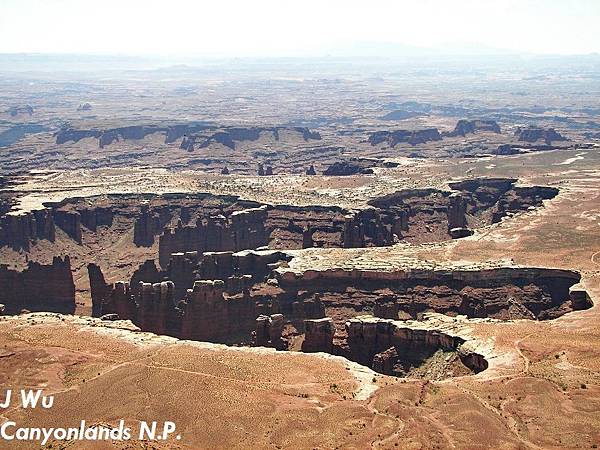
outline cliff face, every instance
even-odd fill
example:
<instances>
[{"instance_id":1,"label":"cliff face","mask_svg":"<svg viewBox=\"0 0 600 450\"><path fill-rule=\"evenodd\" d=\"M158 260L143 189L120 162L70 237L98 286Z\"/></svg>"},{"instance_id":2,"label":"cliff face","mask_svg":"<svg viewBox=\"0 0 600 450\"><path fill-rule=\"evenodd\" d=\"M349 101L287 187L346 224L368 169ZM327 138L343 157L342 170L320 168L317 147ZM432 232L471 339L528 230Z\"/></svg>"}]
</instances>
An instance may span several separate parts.
<instances>
[{"instance_id":1,"label":"cliff face","mask_svg":"<svg viewBox=\"0 0 600 450\"><path fill-rule=\"evenodd\" d=\"M580 303L571 295L570 288L579 282L580 276L577 272L539 268L503 268L474 271L452 270L441 271L429 270L383 273L360 271L331 270L323 272L307 272L303 275L298 276L282 268L277 271L277 276L282 293L277 297L282 311L287 302L316 300L323 304L327 315L334 317L337 326L350 315L368 312L383 318L418 317L429 310L446 314L461 314L470 317L490 317L500 319L513 319L522 318L542 320L555 318L571 310L590 307L589 303Z\"/></svg>"},{"instance_id":2,"label":"cliff face","mask_svg":"<svg viewBox=\"0 0 600 450\"><path fill-rule=\"evenodd\" d=\"M261 314L255 320L256 327L254 337L255 338L254 343L257 346L264 346L273 347L279 349L286 349L288 344L286 340L282 338L283 329L285 324L285 320L282 314L263 315Z\"/></svg>"},{"instance_id":3,"label":"cliff face","mask_svg":"<svg viewBox=\"0 0 600 450\"><path fill-rule=\"evenodd\" d=\"M341 246L345 210L337 207L326 207L308 206L302 207L294 206L281 205L270 207L267 215L266 230L269 236L269 247L280 249L293 249L304 248L308 246L323 247L337 247Z\"/></svg>"},{"instance_id":4,"label":"cliff face","mask_svg":"<svg viewBox=\"0 0 600 450\"><path fill-rule=\"evenodd\" d=\"M90 291L92 299L92 317L99 317L102 313L102 306L101 302L107 295L107 285L100 267L95 264L91 263L87 266L90 285Z\"/></svg>"},{"instance_id":5,"label":"cliff face","mask_svg":"<svg viewBox=\"0 0 600 450\"><path fill-rule=\"evenodd\" d=\"M313 319L308 319L304 321L305 337L302 346L302 352L320 352L333 353L333 340L335 329L332 318L325 317L327 318Z\"/></svg>"},{"instance_id":6,"label":"cliff face","mask_svg":"<svg viewBox=\"0 0 600 450\"><path fill-rule=\"evenodd\" d=\"M250 288L253 284L264 281L273 268L285 256L278 252L225 252L211 252L203 253L193 252L175 254L165 270L159 271L152 260L141 265L128 283L107 284L98 266L88 265L94 310L99 315L116 313L121 319L130 319L143 330L189 339L227 343L251 342L251 332L256 329L256 319L258 315L276 313L277 306L260 296L251 295ZM283 343L276 338L274 333L272 339L267 340L274 346L282 347ZM272 328L275 334L280 319Z\"/></svg>"},{"instance_id":7,"label":"cliff face","mask_svg":"<svg viewBox=\"0 0 600 450\"><path fill-rule=\"evenodd\" d=\"M558 188L549 187L533 186L531 187L516 187L512 190L504 194L499 200L493 213L492 222L497 223L504 217L510 213L514 213L532 208L540 207L544 200L548 200L554 198L559 192Z\"/></svg>"},{"instance_id":8,"label":"cliff face","mask_svg":"<svg viewBox=\"0 0 600 450\"><path fill-rule=\"evenodd\" d=\"M8 269L6 266L0 265L0 303L5 304L7 314L18 314L22 309L33 311L47 311L71 314L75 311L75 288L71 272L70 261L68 256L63 259L55 256L51 265L44 265L30 261L27 268L21 272Z\"/></svg>"},{"instance_id":9,"label":"cliff face","mask_svg":"<svg viewBox=\"0 0 600 450\"><path fill-rule=\"evenodd\" d=\"M498 222L509 213L514 213L542 206L544 200L548 200L557 196L559 192L558 188L538 186L531 186L523 187L515 186L517 179L488 178L484 179L475 179L449 184L452 189L461 192L467 203L466 213L472 216L478 216L492 223Z\"/></svg>"},{"instance_id":10,"label":"cliff face","mask_svg":"<svg viewBox=\"0 0 600 450\"><path fill-rule=\"evenodd\" d=\"M92 231L96 231L98 226L111 226L113 219L113 210L109 207L84 207L77 209L70 206L66 206L62 203L53 204L43 209L17 214L7 214L0 216L0 246L6 245L16 249L23 249L28 250L35 241L42 239L54 242L56 237L56 227L60 228L72 239L78 243L82 242L82 225Z\"/></svg>"},{"instance_id":11,"label":"cliff face","mask_svg":"<svg viewBox=\"0 0 600 450\"><path fill-rule=\"evenodd\" d=\"M85 229L94 232L100 227L111 227L115 221L121 230L133 226L133 242L138 246L151 247L159 237L159 262L165 268L172 253L196 251L236 251L267 246L278 249L295 249L311 247L357 247L386 246L403 239L413 243L439 241L471 234L469 226L495 223L508 214L542 206L543 200L552 199L559 191L555 188L532 186L515 186L516 179L488 178L468 180L450 184L451 192L435 189L407 189L369 201L370 208L355 211L334 207L302 206L269 206L229 196L167 194L163 195L129 195L101 196L90 199L68 199L55 203L47 203L45 209L17 215L6 213L0 216L0 244L27 250L38 239L54 241L56 225L76 242L81 244Z\"/></svg>"},{"instance_id":12,"label":"cliff face","mask_svg":"<svg viewBox=\"0 0 600 450\"><path fill-rule=\"evenodd\" d=\"M134 243L139 246L149 247L153 245L156 236L162 233L164 227L168 224L172 217L172 212L167 208L151 209L146 205L142 205L140 213L136 218L134 225Z\"/></svg>"},{"instance_id":13,"label":"cliff face","mask_svg":"<svg viewBox=\"0 0 600 450\"><path fill-rule=\"evenodd\" d=\"M416 367L427 364L428 360L433 359L438 351L443 352L442 373L438 374L438 378L445 378L452 375L453 370L462 374L466 371L477 373L487 368L488 364L484 357L468 349L463 338L435 328L430 328L422 323L406 322L397 322L367 317L359 317L351 319L345 323L345 339L341 339L334 347L333 352L372 368L377 371L388 375L405 376Z\"/></svg>"},{"instance_id":14,"label":"cliff face","mask_svg":"<svg viewBox=\"0 0 600 450\"><path fill-rule=\"evenodd\" d=\"M49 210L44 209L18 215L14 215L8 214L0 217L0 246L4 245L9 246L14 249L29 249L32 242L42 238L53 242L55 239L55 226L53 216Z\"/></svg>"},{"instance_id":15,"label":"cliff face","mask_svg":"<svg viewBox=\"0 0 600 450\"><path fill-rule=\"evenodd\" d=\"M254 301L246 291L236 294L225 292L226 284L223 280L199 280L194 282L193 288L187 290L184 298L177 302L175 295L175 284L171 281L151 283L140 282L133 290L129 283L118 282L113 285L105 285L103 292L104 298L94 300L94 304L101 304L101 314L117 314L119 318L131 320L144 331L168 335L176 337L210 342L229 343L250 342L251 334L255 327L255 319L260 314ZM97 296L100 291L96 290Z\"/></svg>"},{"instance_id":16,"label":"cliff face","mask_svg":"<svg viewBox=\"0 0 600 450\"><path fill-rule=\"evenodd\" d=\"M102 226L106 226L108 227L112 225L114 216L114 213L111 207L98 207L94 208L84 208L79 211L81 225L92 231L96 231L98 227Z\"/></svg>"},{"instance_id":17,"label":"cliff face","mask_svg":"<svg viewBox=\"0 0 600 450\"><path fill-rule=\"evenodd\" d=\"M251 332L255 327L255 320L257 316L256 303L246 294L225 296L225 283L221 280L201 280L195 282L193 288L189 290L184 301L179 306L182 313L181 330L181 338L205 341L234 342L241 340L247 340Z\"/></svg>"},{"instance_id":18,"label":"cliff face","mask_svg":"<svg viewBox=\"0 0 600 450\"><path fill-rule=\"evenodd\" d=\"M268 244L268 238L265 228L265 224L267 216L267 206L234 212L228 217L218 216L198 219L194 225L183 225L179 224L177 228L165 230L159 239L159 259L161 267L166 267L172 253L192 251L204 252L209 251L236 251L244 249L254 249Z\"/></svg>"},{"instance_id":19,"label":"cliff face","mask_svg":"<svg viewBox=\"0 0 600 450\"><path fill-rule=\"evenodd\" d=\"M82 243L81 216L79 212L75 211L71 211L55 210L53 214L56 225L60 228L77 243Z\"/></svg>"},{"instance_id":20,"label":"cliff face","mask_svg":"<svg viewBox=\"0 0 600 450\"><path fill-rule=\"evenodd\" d=\"M400 191L396 193L387 195L370 201L369 204L377 208L381 223L389 230L387 233L382 231L385 242L391 243L394 234L399 239L404 239L414 242L441 241L449 239L449 231L454 225L465 226L466 220L464 204L465 200L457 193L452 193L435 189L414 189Z\"/></svg>"}]
</instances>

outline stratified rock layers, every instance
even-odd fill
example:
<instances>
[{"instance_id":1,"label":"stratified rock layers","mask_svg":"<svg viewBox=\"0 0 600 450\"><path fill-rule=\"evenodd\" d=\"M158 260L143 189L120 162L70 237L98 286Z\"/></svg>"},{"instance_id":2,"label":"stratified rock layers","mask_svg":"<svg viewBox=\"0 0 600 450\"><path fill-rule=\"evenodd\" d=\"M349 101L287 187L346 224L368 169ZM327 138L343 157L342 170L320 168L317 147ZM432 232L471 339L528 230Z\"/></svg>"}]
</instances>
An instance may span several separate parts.
<instances>
[{"instance_id":1,"label":"stratified rock layers","mask_svg":"<svg viewBox=\"0 0 600 450\"><path fill-rule=\"evenodd\" d=\"M509 267L477 270L445 269L413 269L397 272L384 272L361 270L345 270L307 271L300 275L283 268L277 270L279 285L290 298L306 301L316 298L324 305L327 315L338 318L338 327L352 310L355 315L369 313L382 318L419 317L424 313L430 311L453 315L460 314L470 317L489 317L501 319L527 318L532 319L552 319L572 310L589 308L591 304L582 304L569 290L580 281L580 273L564 270L540 268ZM338 311L346 311L344 316Z\"/></svg>"}]
</instances>

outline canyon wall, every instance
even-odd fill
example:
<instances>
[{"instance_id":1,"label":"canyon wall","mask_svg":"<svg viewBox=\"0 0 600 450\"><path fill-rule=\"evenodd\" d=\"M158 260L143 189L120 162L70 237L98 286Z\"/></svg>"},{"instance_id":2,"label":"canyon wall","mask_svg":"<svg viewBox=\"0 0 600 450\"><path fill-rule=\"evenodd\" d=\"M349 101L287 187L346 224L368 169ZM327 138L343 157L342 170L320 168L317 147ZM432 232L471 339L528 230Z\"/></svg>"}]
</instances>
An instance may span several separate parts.
<instances>
[{"instance_id":1,"label":"canyon wall","mask_svg":"<svg viewBox=\"0 0 600 450\"><path fill-rule=\"evenodd\" d=\"M92 293L93 308L97 315L117 314L119 318L131 320L143 330L189 339L226 343L252 342L251 333L256 330L256 318L262 314L276 314L278 309L269 296L262 293L253 294L249 291L254 284L264 282L273 269L288 257L279 252L267 251L260 252L247 251L243 252L191 252L174 254L165 270L159 270L151 259L138 268L129 282L106 283L99 267L91 263L88 268ZM281 342L273 338L272 345L281 347Z\"/></svg>"},{"instance_id":2,"label":"canyon wall","mask_svg":"<svg viewBox=\"0 0 600 450\"><path fill-rule=\"evenodd\" d=\"M166 229L159 239L159 260L161 267L166 267L172 253L193 251L203 252L212 251L238 251L244 249L254 249L268 244L268 238L265 228L265 224L267 216L267 206L233 212L229 217L217 216L199 219L192 225L184 225L180 223L176 228Z\"/></svg>"},{"instance_id":3,"label":"canyon wall","mask_svg":"<svg viewBox=\"0 0 600 450\"><path fill-rule=\"evenodd\" d=\"M403 317L417 318L429 310L446 314L461 314L470 317L491 317L501 319L552 319L575 309L585 309L591 307L591 302L578 302L569 289L580 281L580 275L576 272L556 269L511 267L474 270L448 269L444 270L426 269L409 269L405 271L387 272L336 269L321 271L307 271L299 275L283 267L275 271L282 292L277 298L282 309L288 301L307 301L317 298L324 306L327 315L335 318L338 327L348 316L369 313L384 318L396 319Z\"/></svg>"},{"instance_id":4,"label":"canyon wall","mask_svg":"<svg viewBox=\"0 0 600 450\"><path fill-rule=\"evenodd\" d=\"M456 354L464 366L473 372L477 373L487 368L488 364L483 356L468 349L463 338L429 326L425 323L411 321L405 322L380 319L369 317L356 317L345 323L346 338L340 341L334 346L333 353L340 355L387 375L403 376L433 357L436 352L441 350L445 355L443 364L445 370L451 369L451 365L447 364L452 358L452 353Z\"/></svg>"},{"instance_id":5,"label":"canyon wall","mask_svg":"<svg viewBox=\"0 0 600 450\"><path fill-rule=\"evenodd\" d=\"M55 239L55 226L53 216L49 210L44 209L21 214L6 214L0 218L0 246L5 245L17 250L22 249L28 250L32 243L40 239L45 239L53 242Z\"/></svg>"},{"instance_id":6,"label":"canyon wall","mask_svg":"<svg viewBox=\"0 0 600 450\"><path fill-rule=\"evenodd\" d=\"M75 288L72 275L69 256L63 258L54 257L52 264L45 265L29 261L27 268L22 271L10 270L4 265L0 265L0 303L5 304L5 313L10 314L16 314L25 309L32 311L48 311L72 314L75 310Z\"/></svg>"},{"instance_id":7,"label":"canyon wall","mask_svg":"<svg viewBox=\"0 0 600 450\"><path fill-rule=\"evenodd\" d=\"M205 194L123 195L100 196L87 199L73 198L54 203L46 203L45 209L19 214L7 213L0 216L0 244L27 251L31 244L41 239L55 241L56 226L81 245L85 229L94 232L100 227L110 227L117 221L121 234L133 227L133 243L140 247L149 247L159 240L159 264L164 267L173 253L196 251L235 251L267 246L281 250L314 247L340 247L347 248L391 245L400 240L417 243L441 241L471 235L473 228L498 222L507 215L536 208L559 193L554 187L517 186L514 179L491 178L467 180L450 184L451 191L428 188L403 190L370 200L367 209L349 210L337 207L273 205L241 200L237 197Z\"/></svg>"}]
</instances>

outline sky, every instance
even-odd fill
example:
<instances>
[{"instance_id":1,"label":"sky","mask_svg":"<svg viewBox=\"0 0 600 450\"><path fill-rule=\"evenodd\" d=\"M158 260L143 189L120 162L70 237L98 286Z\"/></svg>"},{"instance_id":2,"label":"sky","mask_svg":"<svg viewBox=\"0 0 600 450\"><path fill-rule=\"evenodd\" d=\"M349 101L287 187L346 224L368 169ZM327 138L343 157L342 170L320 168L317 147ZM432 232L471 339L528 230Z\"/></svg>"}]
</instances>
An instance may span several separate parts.
<instances>
[{"instance_id":1,"label":"sky","mask_svg":"<svg viewBox=\"0 0 600 450\"><path fill-rule=\"evenodd\" d=\"M455 51L459 49L489 51L495 49L521 53L572 54L600 52L600 0L296 0L208 0L0 0L0 53L70 53L211 56L321 56L385 43L385 49L400 45Z\"/></svg>"}]
</instances>

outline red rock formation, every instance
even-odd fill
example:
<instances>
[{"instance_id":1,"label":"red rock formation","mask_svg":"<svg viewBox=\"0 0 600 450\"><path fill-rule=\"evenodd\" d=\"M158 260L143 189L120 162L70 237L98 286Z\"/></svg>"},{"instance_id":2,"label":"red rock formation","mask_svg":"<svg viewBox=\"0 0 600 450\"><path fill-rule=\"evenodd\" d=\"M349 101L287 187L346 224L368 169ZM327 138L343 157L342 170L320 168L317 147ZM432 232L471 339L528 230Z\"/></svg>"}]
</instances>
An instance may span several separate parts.
<instances>
[{"instance_id":1,"label":"red rock formation","mask_svg":"<svg viewBox=\"0 0 600 450\"><path fill-rule=\"evenodd\" d=\"M44 265L30 261L27 268L21 272L8 269L5 265L0 265L0 302L6 306L6 313L11 314L19 313L23 308L32 311L48 311L72 314L75 309L75 288L72 276L69 257L54 257L51 265Z\"/></svg>"},{"instance_id":2,"label":"red rock formation","mask_svg":"<svg viewBox=\"0 0 600 450\"><path fill-rule=\"evenodd\" d=\"M488 364L484 357L463 347L465 339L434 328L429 328L421 323L392 321L388 320L360 317L349 320L345 325L346 337L336 344L333 352L344 356L363 365L369 366L375 370L388 375L404 375L407 368L417 366L440 349L446 352L456 352L464 365L476 373L486 369Z\"/></svg>"},{"instance_id":3,"label":"red rock formation","mask_svg":"<svg viewBox=\"0 0 600 450\"><path fill-rule=\"evenodd\" d=\"M447 215L448 219L448 230L456 228L463 228L467 227L466 211L467 203L466 201L460 193L452 193L448 198L449 203Z\"/></svg>"},{"instance_id":4,"label":"red rock formation","mask_svg":"<svg viewBox=\"0 0 600 450\"><path fill-rule=\"evenodd\" d=\"M99 266L90 262L87 267L90 286L90 290L92 301L92 317L100 317L103 313L103 307L102 303L108 294L108 287L103 274Z\"/></svg>"},{"instance_id":5,"label":"red rock formation","mask_svg":"<svg viewBox=\"0 0 600 450\"><path fill-rule=\"evenodd\" d=\"M234 342L244 336L248 339L252 330L255 328L256 306L253 300L245 295L231 296L225 296L225 283L220 280L201 280L194 283L193 289L189 290L185 300L178 305L182 313L180 338L214 342Z\"/></svg>"},{"instance_id":6,"label":"red rock formation","mask_svg":"<svg viewBox=\"0 0 600 450\"><path fill-rule=\"evenodd\" d=\"M310 224L303 229L302 236L302 249L311 248L314 246L313 235L313 231L310 226Z\"/></svg>"},{"instance_id":7,"label":"red rock formation","mask_svg":"<svg viewBox=\"0 0 600 450\"><path fill-rule=\"evenodd\" d=\"M244 249L254 249L266 245L269 239L265 230L265 224L267 216L267 208L264 206L240 211L235 211L227 218L223 216L215 216L197 221L195 225L189 226L179 225L174 229L167 229L159 238L159 259L161 267L166 267L172 253L196 251L200 252L219 251L238 251Z\"/></svg>"},{"instance_id":8,"label":"red rock formation","mask_svg":"<svg viewBox=\"0 0 600 450\"><path fill-rule=\"evenodd\" d=\"M435 270L427 269L392 272L381 272L335 269L319 272L308 271L301 276L281 269L276 272L281 292L277 297L282 310L286 314L287 303L311 300L315 300L323 304L328 315L338 314L340 320L347 319L353 310L355 316L368 312L388 318L398 318L400 313L416 318L424 312L429 311L452 314L462 314L472 317L492 317L501 319L533 318L542 320L555 318L577 307L587 305L585 301L572 301L569 288L580 281L580 275L576 272L555 269L510 267L480 270Z\"/></svg>"},{"instance_id":9,"label":"red rock formation","mask_svg":"<svg viewBox=\"0 0 600 450\"><path fill-rule=\"evenodd\" d=\"M152 260L146 261L133 275L130 283L119 282L108 286L97 265L88 265L94 310L97 315L116 314L122 319L130 319L143 330L192 339L205 340L213 342L248 342L257 316L262 313L272 314L277 312L276 304L270 297L267 302L260 296L251 296L250 289L253 283L264 281L265 277L282 258L281 252L272 251L248 251L235 254L231 252L220 252L175 254L165 271L159 271ZM273 339L272 344L278 348L284 348L283 343ZM198 280L209 276L217 276L222 279Z\"/></svg>"},{"instance_id":10,"label":"red rock formation","mask_svg":"<svg viewBox=\"0 0 600 450\"><path fill-rule=\"evenodd\" d=\"M159 334L167 334L176 336L179 331L179 325L174 317L175 313L174 284L170 281L165 281L160 283L148 283L140 282L138 291L137 302L138 307L136 320L135 322L142 330L149 331Z\"/></svg>"},{"instance_id":11,"label":"red rock formation","mask_svg":"<svg viewBox=\"0 0 600 450\"><path fill-rule=\"evenodd\" d=\"M323 352L332 353L333 349L333 338L335 330L331 318L325 317L326 318L314 319L308 319L304 321L305 333L305 337L302 346L302 352Z\"/></svg>"},{"instance_id":12,"label":"red rock formation","mask_svg":"<svg viewBox=\"0 0 600 450\"><path fill-rule=\"evenodd\" d=\"M273 314L269 316L260 315L256 318L255 341L255 346L273 347L279 349L285 349L287 346L287 342L282 337L283 328L285 323L283 314Z\"/></svg>"},{"instance_id":13,"label":"red rock formation","mask_svg":"<svg viewBox=\"0 0 600 450\"><path fill-rule=\"evenodd\" d=\"M52 214L49 209L43 209L21 214L8 214L0 217L0 246L4 245L12 247L14 249L22 249L29 250L31 243L39 239L45 239L54 242L55 238L55 226Z\"/></svg>"}]
</instances>

